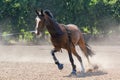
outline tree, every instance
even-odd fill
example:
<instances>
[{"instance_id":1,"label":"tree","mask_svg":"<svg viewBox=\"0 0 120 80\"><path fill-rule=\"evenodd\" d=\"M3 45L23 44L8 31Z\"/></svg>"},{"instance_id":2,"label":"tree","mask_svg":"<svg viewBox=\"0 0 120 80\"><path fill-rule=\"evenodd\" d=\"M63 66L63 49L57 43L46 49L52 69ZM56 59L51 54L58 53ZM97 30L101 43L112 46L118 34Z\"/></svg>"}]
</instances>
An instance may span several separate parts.
<instances>
[{"instance_id":1,"label":"tree","mask_svg":"<svg viewBox=\"0 0 120 80\"><path fill-rule=\"evenodd\" d=\"M25 29L26 31L33 30L34 30L35 22L36 13L35 15L35 9L49 9L53 14L56 20L61 23L67 24L72 23L78 25L80 29L86 28L87 27L93 35L94 29L96 29L102 33L108 33L110 28L111 30L112 28L112 26L116 25L116 26L120 25L120 0L61 0L63 1L59 0L0 0L0 32L8 31L9 32L20 32L21 29ZM116 30L119 30L119 27L116 27Z\"/></svg>"}]
</instances>

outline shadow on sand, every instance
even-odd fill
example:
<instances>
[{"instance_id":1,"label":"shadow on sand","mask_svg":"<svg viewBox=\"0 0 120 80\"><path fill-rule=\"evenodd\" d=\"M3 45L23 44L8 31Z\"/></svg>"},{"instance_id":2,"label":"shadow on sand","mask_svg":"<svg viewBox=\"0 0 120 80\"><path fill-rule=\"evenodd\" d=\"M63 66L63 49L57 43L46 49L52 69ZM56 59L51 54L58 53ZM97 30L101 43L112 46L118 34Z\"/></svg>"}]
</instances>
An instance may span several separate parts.
<instances>
[{"instance_id":1,"label":"shadow on sand","mask_svg":"<svg viewBox=\"0 0 120 80\"><path fill-rule=\"evenodd\" d=\"M84 73L77 72L77 75L70 75L72 74L65 76L63 77L67 77L70 78L68 77L79 78L84 78L94 76L99 76L108 74L109 73L99 70L92 72L87 72L83 74Z\"/></svg>"}]
</instances>

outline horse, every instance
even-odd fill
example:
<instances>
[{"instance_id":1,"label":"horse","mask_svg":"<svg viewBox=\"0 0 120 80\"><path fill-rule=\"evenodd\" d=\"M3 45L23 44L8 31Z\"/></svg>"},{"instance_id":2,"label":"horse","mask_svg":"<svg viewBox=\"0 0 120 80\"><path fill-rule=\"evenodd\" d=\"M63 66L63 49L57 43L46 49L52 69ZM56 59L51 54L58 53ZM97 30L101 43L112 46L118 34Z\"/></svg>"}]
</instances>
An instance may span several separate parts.
<instances>
[{"instance_id":1,"label":"horse","mask_svg":"<svg viewBox=\"0 0 120 80\"><path fill-rule=\"evenodd\" d=\"M79 28L75 25L73 24L69 24L67 25L58 23L55 19L53 15L50 10L44 10L40 9L42 10L37 10L35 11L37 15L36 19L35 17L36 23L35 31L36 35L39 35L43 28L44 29L45 26L50 34L51 37L51 41L54 48L51 50L51 54L55 63L58 67L58 69L62 70L63 68L63 64L61 64L57 58L56 59L55 52L61 51L61 49L66 49L68 53L70 62L71 62L72 68L72 72L69 74L76 75L76 64L75 66L72 54L77 57L77 58L79 61L81 65L81 73L85 73L85 70L82 59L81 58L77 52L75 48L76 45L78 45L84 54L89 64L91 64L89 58L89 56L93 56L94 54L90 47L84 39L82 33Z\"/></svg>"}]
</instances>

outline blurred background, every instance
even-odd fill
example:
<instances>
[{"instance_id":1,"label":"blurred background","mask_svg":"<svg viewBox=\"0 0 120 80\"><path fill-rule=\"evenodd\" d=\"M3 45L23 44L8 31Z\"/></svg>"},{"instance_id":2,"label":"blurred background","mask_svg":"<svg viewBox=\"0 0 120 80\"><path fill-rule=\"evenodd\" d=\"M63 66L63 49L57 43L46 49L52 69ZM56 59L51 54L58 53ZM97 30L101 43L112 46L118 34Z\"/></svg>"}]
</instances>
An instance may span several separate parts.
<instances>
[{"instance_id":1,"label":"blurred background","mask_svg":"<svg viewBox=\"0 0 120 80\"><path fill-rule=\"evenodd\" d=\"M25 43L29 44L32 43L37 44L41 42L39 41L45 41L49 43L49 34L46 29L44 32L43 30L43 35L38 38L37 39L34 33L35 23L35 18L37 15L35 14L35 10L38 9L49 9L53 14L55 18L59 23L68 24L70 23L78 25L78 26L81 30L83 33L85 37L86 42L87 41L92 40L90 41L105 40L107 41L112 40L118 40L119 43L120 37L120 0L0 0L0 43L5 44L15 44L19 42L20 43Z\"/></svg>"}]
</instances>

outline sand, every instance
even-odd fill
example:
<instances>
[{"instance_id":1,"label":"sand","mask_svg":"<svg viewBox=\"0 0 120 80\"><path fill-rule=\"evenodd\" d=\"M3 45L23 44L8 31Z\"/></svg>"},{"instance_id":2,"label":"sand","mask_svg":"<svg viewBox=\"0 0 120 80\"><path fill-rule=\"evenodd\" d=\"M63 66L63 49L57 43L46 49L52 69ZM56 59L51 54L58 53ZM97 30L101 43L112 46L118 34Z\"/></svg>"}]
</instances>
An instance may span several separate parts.
<instances>
[{"instance_id":1,"label":"sand","mask_svg":"<svg viewBox=\"0 0 120 80\"><path fill-rule=\"evenodd\" d=\"M22 46L18 45L6 46L0 45L0 80L120 80L120 46L118 45L113 45L115 46L110 45L106 45L102 46L103 45L92 45L91 44L92 48L96 54L91 58L90 59L92 63L99 66L99 69L92 72L85 73L85 76L81 76L80 69L80 65L77 59L74 56L75 63L77 66L77 76L73 76L71 77L67 76L71 73L71 67L68 56L67 52L64 50L63 49L61 54L61 52L56 53L56 55L60 62L64 64L64 66L63 70L58 70L57 66L55 65L49 50L53 49L51 45L31 46ZM82 57L84 64L87 70L87 62L84 56L78 47L76 47L78 52Z\"/></svg>"}]
</instances>

